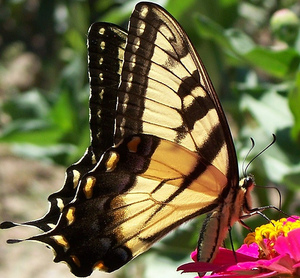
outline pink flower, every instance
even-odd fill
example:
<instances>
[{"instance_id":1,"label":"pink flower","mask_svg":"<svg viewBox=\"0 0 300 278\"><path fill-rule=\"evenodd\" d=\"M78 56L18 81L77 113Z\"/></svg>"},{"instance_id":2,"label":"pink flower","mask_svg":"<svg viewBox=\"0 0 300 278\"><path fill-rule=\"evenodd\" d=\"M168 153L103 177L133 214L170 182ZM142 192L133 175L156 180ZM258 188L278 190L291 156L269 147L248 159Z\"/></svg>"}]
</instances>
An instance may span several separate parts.
<instances>
[{"instance_id":1,"label":"pink flower","mask_svg":"<svg viewBox=\"0 0 300 278\"><path fill-rule=\"evenodd\" d=\"M204 273L209 272L212 274L203 276L206 277L257 277L283 277L300 277L300 221L298 216L294 216L287 219L282 219L278 221L272 221L270 223L257 228L254 233L248 234L243 245L236 251L236 260L232 251L221 247L216 257L212 263L198 262L196 260L197 255L196 251L192 252L191 256L194 262L183 265L177 269L186 272L193 272Z\"/></svg>"}]
</instances>

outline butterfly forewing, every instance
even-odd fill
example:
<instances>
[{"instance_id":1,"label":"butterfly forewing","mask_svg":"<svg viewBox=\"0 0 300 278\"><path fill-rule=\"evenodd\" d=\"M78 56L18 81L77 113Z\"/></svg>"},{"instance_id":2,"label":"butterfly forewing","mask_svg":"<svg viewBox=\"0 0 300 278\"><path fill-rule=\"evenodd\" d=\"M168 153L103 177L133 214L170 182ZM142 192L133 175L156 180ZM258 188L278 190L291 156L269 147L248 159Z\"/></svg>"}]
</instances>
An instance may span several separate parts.
<instances>
[{"instance_id":1,"label":"butterfly forewing","mask_svg":"<svg viewBox=\"0 0 300 278\"><path fill-rule=\"evenodd\" d=\"M198 152L202 159L215 166L227 177L230 160L234 160L235 154L232 141L228 127L213 88L203 67L192 45L183 30L171 16L155 5L139 3L135 9L130 20L128 40L126 47L117 112L116 142L129 135L137 133L153 134L161 138L175 142L192 151Z\"/></svg>"}]
</instances>

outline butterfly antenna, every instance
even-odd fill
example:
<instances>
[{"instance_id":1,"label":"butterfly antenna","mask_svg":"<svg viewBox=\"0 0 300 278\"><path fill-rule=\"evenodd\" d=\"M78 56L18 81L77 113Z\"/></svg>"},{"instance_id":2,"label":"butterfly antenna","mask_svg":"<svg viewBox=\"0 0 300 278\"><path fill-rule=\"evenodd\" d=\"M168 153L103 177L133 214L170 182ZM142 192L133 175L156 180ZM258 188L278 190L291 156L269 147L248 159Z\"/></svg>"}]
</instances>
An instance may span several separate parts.
<instances>
[{"instance_id":1,"label":"butterfly antenna","mask_svg":"<svg viewBox=\"0 0 300 278\"><path fill-rule=\"evenodd\" d=\"M254 139L251 137L250 138L252 145L245 157L242 164L242 169L244 169L243 172L244 177L246 177L246 175L247 171L246 171L249 165L249 162L248 164L245 168L245 162L247 158L250 154L253 149L254 149L255 143Z\"/></svg>"},{"instance_id":2,"label":"butterfly antenna","mask_svg":"<svg viewBox=\"0 0 300 278\"><path fill-rule=\"evenodd\" d=\"M276 142L276 138L275 134L272 134L273 138L273 139L267 146L251 159L245 168L244 172L244 176L247 172L247 170L251 163L259 156L269 148ZM254 140L251 138L250 138L252 142L252 147L249 151L248 154L249 154L251 150L252 150L254 146L253 143L254 145Z\"/></svg>"}]
</instances>

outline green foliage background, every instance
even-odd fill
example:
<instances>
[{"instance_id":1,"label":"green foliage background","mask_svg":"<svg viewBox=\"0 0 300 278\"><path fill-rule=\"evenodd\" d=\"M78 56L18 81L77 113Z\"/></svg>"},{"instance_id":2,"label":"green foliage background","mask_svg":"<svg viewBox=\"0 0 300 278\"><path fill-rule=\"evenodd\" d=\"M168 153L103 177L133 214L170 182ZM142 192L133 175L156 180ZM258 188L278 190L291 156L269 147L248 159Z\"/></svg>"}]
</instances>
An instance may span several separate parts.
<instances>
[{"instance_id":1,"label":"green foliage background","mask_svg":"<svg viewBox=\"0 0 300 278\"><path fill-rule=\"evenodd\" d=\"M246 1L230 0L171 0L167 1L152 1L163 5L181 24L198 50L214 84L229 121L234 138L242 176L245 168L242 164L251 146L249 138L253 137L255 141L255 148L247 158L247 162L272 141L272 133L277 137L276 143L252 162L247 171L254 175L259 186L276 186L280 190L282 197L282 209L289 214L299 213L300 159L300 77L299 67L300 55L299 23L292 21L289 16L283 16L278 28L271 19L275 12L284 9L292 10L299 19L300 7L299 1L287 0L276 1L250 0ZM11 0L0 2L0 144L15 154L67 166L79 159L89 144L87 56L86 39L89 26L96 21L107 21L126 27L131 12L136 1L123 1L103 0L93 1ZM188 261L187 255L195 248L200 227L199 220L186 225L180 230L174 233L161 243L117 273L117 277L149 277L155 275L162 277L161 270L170 265L173 272L180 263ZM272 189L258 188L255 192L255 204L279 206L277 192ZM247 222L252 228L264 222L263 219L255 217ZM240 244L242 239L241 232L234 232L233 236ZM266 214L277 219L279 214L271 210Z\"/></svg>"}]
</instances>

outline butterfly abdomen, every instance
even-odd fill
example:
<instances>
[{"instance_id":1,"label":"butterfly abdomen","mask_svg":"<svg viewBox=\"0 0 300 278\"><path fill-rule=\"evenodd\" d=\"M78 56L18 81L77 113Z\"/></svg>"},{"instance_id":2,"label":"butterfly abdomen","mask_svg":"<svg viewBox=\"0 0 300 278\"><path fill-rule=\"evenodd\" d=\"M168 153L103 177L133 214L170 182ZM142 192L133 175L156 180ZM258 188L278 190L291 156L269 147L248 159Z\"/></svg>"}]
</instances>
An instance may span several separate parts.
<instances>
[{"instance_id":1,"label":"butterfly abdomen","mask_svg":"<svg viewBox=\"0 0 300 278\"><path fill-rule=\"evenodd\" d=\"M197 260L203 262L212 262L215 258L218 252L218 248L222 246L228 232L231 228L244 214L248 214L251 207L251 198L250 194L255 184L253 179L250 175L248 177L241 179L237 187L232 187L227 195L215 210L208 214L202 226L199 238L197 251L198 249Z\"/></svg>"}]
</instances>

